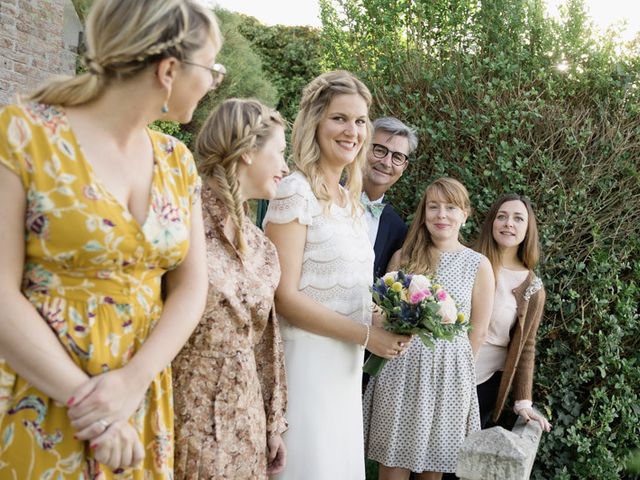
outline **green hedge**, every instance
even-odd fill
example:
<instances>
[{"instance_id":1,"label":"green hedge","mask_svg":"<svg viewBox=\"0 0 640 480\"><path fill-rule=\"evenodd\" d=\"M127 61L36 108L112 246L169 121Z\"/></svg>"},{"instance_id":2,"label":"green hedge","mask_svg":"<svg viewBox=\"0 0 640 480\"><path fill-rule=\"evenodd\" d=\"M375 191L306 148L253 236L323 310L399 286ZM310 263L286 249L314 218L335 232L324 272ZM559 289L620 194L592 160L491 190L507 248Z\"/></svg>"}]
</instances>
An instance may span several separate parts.
<instances>
[{"instance_id":1,"label":"green hedge","mask_svg":"<svg viewBox=\"0 0 640 480\"><path fill-rule=\"evenodd\" d=\"M241 15L241 22L239 26L239 32L250 41L252 46L261 59L266 76L278 91L279 99L276 107L286 120L292 124L298 111L302 90L307 83L321 73L321 65L320 32L316 28L301 26L287 26L283 25L267 26L252 17Z\"/></svg>"},{"instance_id":2,"label":"green hedge","mask_svg":"<svg viewBox=\"0 0 640 480\"><path fill-rule=\"evenodd\" d=\"M406 217L410 216L425 186L435 177L445 174L458 178L468 187L476 213L475 221L467 222L466 239L473 239L485 212L499 194L513 190L531 196L539 218L544 256L539 270L549 295L539 337L534 399L553 421L553 431L542 438L532 479L627 478L624 468L631 451L640 445L640 421L640 318L638 314L640 274L640 119L638 111L640 73L637 47L621 54L615 39L598 37L592 30L581 1L569 1L560 22L546 18L543 0L411 0L340 0L322 2L324 60L332 67L355 71L371 88L375 101L372 115L395 115L418 128L420 144L414 160L393 191L392 199ZM556 67L563 60L569 66L565 72Z\"/></svg>"}]
</instances>

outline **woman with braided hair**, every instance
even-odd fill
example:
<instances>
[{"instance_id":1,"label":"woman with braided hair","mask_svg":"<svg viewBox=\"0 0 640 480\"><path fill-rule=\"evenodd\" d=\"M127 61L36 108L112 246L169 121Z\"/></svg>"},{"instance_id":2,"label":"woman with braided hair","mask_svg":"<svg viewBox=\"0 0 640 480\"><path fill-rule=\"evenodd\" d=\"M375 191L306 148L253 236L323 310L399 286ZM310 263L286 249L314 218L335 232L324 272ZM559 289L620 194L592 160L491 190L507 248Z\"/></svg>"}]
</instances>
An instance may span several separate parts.
<instances>
[{"instance_id":1,"label":"woman with braided hair","mask_svg":"<svg viewBox=\"0 0 640 480\"><path fill-rule=\"evenodd\" d=\"M359 201L362 185L362 172L371 131L368 115L371 96L366 86L348 71L334 71L320 75L305 87L292 134L293 157L297 170L280 184L276 197L270 204L264 221L266 233L278 249L282 276L276 295L285 350L288 391L287 417L289 428L284 437L288 452L287 468L278 478L314 480L361 480L365 477L361 392L361 382L364 347L385 358L398 356L410 338L392 334L371 324L371 295L368 289L372 283L373 249L369 241L362 207Z\"/></svg>"},{"instance_id":2,"label":"woman with braided hair","mask_svg":"<svg viewBox=\"0 0 640 480\"><path fill-rule=\"evenodd\" d=\"M284 413L286 398L284 359L274 304L274 291L281 275L275 248L263 232L246 217L247 200L273 198L278 184L288 171L284 156L285 147L284 122L278 113L255 100L229 99L224 102L208 117L197 139L197 153L199 170L204 179L202 195L208 262L209 287L204 316L190 339L173 363L176 422L176 479L202 479L219 478L266 479L268 474L278 473L285 464L285 450L281 435L286 428Z\"/></svg>"},{"instance_id":3,"label":"woman with braided hair","mask_svg":"<svg viewBox=\"0 0 640 480\"><path fill-rule=\"evenodd\" d=\"M0 216L4 222L0 236L0 331L0 350L4 359L0 366L0 479L88 478L169 479L173 477L173 420L170 363L196 327L206 300L205 252L198 177L191 154L178 140L146 128L154 119L189 121L197 103L216 81L215 58L222 42L214 16L195 0L95 0L87 20L87 72L71 79L55 79L28 97L29 102L0 109ZM162 301L159 287L164 276L166 295Z\"/></svg>"}]
</instances>

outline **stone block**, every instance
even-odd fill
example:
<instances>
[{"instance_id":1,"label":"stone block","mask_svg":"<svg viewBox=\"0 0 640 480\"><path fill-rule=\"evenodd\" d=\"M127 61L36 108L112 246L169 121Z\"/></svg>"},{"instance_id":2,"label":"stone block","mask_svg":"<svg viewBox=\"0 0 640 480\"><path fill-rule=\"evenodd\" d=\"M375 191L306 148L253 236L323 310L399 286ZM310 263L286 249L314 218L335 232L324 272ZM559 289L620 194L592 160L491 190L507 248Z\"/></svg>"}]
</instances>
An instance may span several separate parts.
<instances>
[{"instance_id":1,"label":"stone block","mask_svg":"<svg viewBox=\"0 0 640 480\"><path fill-rule=\"evenodd\" d=\"M501 427L495 427L473 433L464 442L459 453L456 471L456 475L464 480L528 480L535 458L542 433L542 429L536 421L527 423L519 417L512 431L508 431Z\"/></svg>"}]
</instances>

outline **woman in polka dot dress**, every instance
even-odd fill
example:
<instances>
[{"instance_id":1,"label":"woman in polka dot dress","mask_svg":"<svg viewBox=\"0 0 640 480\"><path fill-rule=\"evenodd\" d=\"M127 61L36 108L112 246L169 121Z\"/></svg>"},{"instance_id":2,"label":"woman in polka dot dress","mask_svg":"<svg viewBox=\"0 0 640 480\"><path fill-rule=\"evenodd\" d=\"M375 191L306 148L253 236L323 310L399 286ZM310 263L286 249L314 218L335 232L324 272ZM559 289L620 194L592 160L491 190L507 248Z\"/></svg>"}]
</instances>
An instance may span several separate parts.
<instances>
[{"instance_id":1,"label":"woman in polka dot dress","mask_svg":"<svg viewBox=\"0 0 640 480\"><path fill-rule=\"evenodd\" d=\"M494 279L491 266L486 257L462 245L459 240L459 230L470 213L470 204L467 190L459 181L449 178L440 178L428 186L420 202L403 248L392 257L388 270L402 269L407 272L431 274L452 296L472 325L469 335L461 334L452 341L437 340L433 349L426 347L420 340L414 340L403 355L388 362L380 374L369 382L364 399L365 445L367 456L380 463L379 480L407 480L413 471L420 480L440 479L443 472L454 472L459 448L467 435L480 428L477 394L475 387L474 356L484 339L490 318L494 293Z\"/></svg>"}]
</instances>

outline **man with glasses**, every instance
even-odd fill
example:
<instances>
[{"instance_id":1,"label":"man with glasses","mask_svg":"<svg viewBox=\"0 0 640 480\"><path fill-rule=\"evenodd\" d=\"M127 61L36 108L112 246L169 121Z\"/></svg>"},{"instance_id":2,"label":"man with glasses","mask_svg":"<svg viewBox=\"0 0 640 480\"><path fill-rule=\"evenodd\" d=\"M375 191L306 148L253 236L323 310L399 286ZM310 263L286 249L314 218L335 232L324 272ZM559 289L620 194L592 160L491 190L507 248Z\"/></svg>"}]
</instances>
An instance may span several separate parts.
<instances>
[{"instance_id":1,"label":"man with glasses","mask_svg":"<svg viewBox=\"0 0 640 480\"><path fill-rule=\"evenodd\" d=\"M365 216L369 231L369 237L375 251L374 274L376 278L384 275L389 261L394 252L401 248L408 230L407 226L390 204L384 202L384 196L388 190L402 175L408 165L408 157L416 149L418 141L414 130L396 118L390 117L378 118L373 123L374 134L371 149L368 154L367 162L363 178L363 188L362 201L366 211Z\"/></svg>"}]
</instances>

